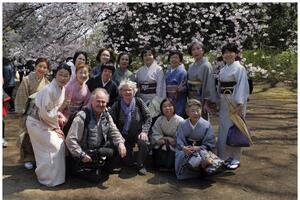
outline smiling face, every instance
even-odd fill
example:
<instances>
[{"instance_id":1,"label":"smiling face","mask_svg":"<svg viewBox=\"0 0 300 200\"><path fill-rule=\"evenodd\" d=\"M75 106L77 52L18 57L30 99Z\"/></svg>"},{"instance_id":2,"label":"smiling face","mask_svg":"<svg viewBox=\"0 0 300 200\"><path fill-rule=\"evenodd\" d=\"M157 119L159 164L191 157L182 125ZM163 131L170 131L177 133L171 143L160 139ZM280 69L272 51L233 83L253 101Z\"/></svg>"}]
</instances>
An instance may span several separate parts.
<instances>
[{"instance_id":1,"label":"smiling face","mask_svg":"<svg viewBox=\"0 0 300 200\"><path fill-rule=\"evenodd\" d=\"M86 59L84 55L82 54L78 54L80 55L76 58L75 62L75 66L77 66L81 64L85 64L86 63Z\"/></svg>"},{"instance_id":2,"label":"smiling face","mask_svg":"<svg viewBox=\"0 0 300 200\"><path fill-rule=\"evenodd\" d=\"M222 56L223 56L223 60L227 63L225 64L232 64L235 60L237 56L237 54L235 52L227 50L225 50Z\"/></svg>"},{"instance_id":3,"label":"smiling face","mask_svg":"<svg viewBox=\"0 0 300 200\"><path fill-rule=\"evenodd\" d=\"M47 72L48 70L48 66L46 62L39 62L35 67L35 71L38 76L40 77L44 76Z\"/></svg>"},{"instance_id":4,"label":"smiling face","mask_svg":"<svg viewBox=\"0 0 300 200\"><path fill-rule=\"evenodd\" d=\"M129 65L129 56L125 54L121 56L119 63L121 69L127 69Z\"/></svg>"},{"instance_id":5,"label":"smiling face","mask_svg":"<svg viewBox=\"0 0 300 200\"><path fill-rule=\"evenodd\" d=\"M162 106L162 109L163 115L169 119L170 118L175 114L175 110L174 107L170 101L165 101Z\"/></svg>"},{"instance_id":6,"label":"smiling face","mask_svg":"<svg viewBox=\"0 0 300 200\"><path fill-rule=\"evenodd\" d=\"M109 61L111 56L109 51L105 50L101 53L100 58L100 60L101 64L106 63Z\"/></svg>"},{"instance_id":7,"label":"smiling face","mask_svg":"<svg viewBox=\"0 0 300 200\"><path fill-rule=\"evenodd\" d=\"M196 60L200 60L202 59L204 55L204 51L200 44L197 44L197 43L193 45L191 51L191 53L194 59Z\"/></svg>"},{"instance_id":8,"label":"smiling face","mask_svg":"<svg viewBox=\"0 0 300 200\"><path fill-rule=\"evenodd\" d=\"M58 86L62 87L66 85L68 82L70 78L70 74L69 71L68 71L65 69L59 69L61 70L57 71L56 75L55 79L56 77L56 81L58 85Z\"/></svg>"},{"instance_id":9,"label":"smiling face","mask_svg":"<svg viewBox=\"0 0 300 200\"><path fill-rule=\"evenodd\" d=\"M128 85L124 85L120 91L121 95L121 96L124 100L124 101L128 103L131 102L132 99L134 95L134 90L130 87Z\"/></svg>"},{"instance_id":10,"label":"smiling face","mask_svg":"<svg viewBox=\"0 0 300 200\"><path fill-rule=\"evenodd\" d=\"M144 54L143 55L143 61L145 65L149 66L153 63L154 59L154 56L150 50L148 51Z\"/></svg>"},{"instance_id":11,"label":"smiling face","mask_svg":"<svg viewBox=\"0 0 300 200\"><path fill-rule=\"evenodd\" d=\"M77 69L76 76L77 80L80 84L81 86L89 77L89 71L87 67L84 67L80 68L78 71Z\"/></svg>"},{"instance_id":12,"label":"smiling face","mask_svg":"<svg viewBox=\"0 0 300 200\"><path fill-rule=\"evenodd\" d=\"M101 77L104 82L106 82L111 79L112 75L112 70L105 68L104 68L102 72Z\"/></svg>"},{"instance_id":13,"label":"smiling face","mask_svg":"<svg viewBox=\"0 0 300 200\"><path fill-rule=\"evenodd\" d=\"M201 109L200 107L196 105L191 105L193 106L188 107L186 111L186 112L188 116L192 122L197 122L201 116Z\"/></svg>"},{"instance_id":14,"label":"smiling face","mask_svg":"<svg viewBox=\"0 0 300 200\"><path fill-rule=\"evenodd\" d=\"M178 54L175 54L171 56L170 59L170 64L172 68L175 68L181 63L180 58Z\"/></svg>"},{"instance_id":15,"label":"smiling face","mask_svg":"<svg viewBox=\"0 0 300 200\"><path fill-rule=\"evenodd\" d=\"M102 92L97 92L92 100L91 104L94 111L98 116L105 110L108 100L107 96Z\"/></svg>"}]
</instances>

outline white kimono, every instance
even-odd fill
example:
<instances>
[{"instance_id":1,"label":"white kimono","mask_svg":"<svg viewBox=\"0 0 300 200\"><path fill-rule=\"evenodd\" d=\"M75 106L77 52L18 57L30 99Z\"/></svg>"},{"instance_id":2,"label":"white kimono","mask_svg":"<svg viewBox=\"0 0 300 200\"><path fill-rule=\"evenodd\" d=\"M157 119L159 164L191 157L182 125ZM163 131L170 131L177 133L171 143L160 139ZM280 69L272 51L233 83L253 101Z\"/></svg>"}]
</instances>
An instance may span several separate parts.
<instances>
[{"instance_id":1,"label":"white kimono","mask_svg":"<svg viewBox=\"0 0 300 200\"><path fill-rule=\"evenodd\" d=\"M139 93L140 96L147 105L148 105L151 100L156 96L161 97L159 98L164 99L166 96L166 84L164 74L162 67L158 65L156 61L154 61L149 67L145 65L143 66L137 71L136 76L136 80L138 85Z\"/></svg>"},{"instance_id":2,"label":"white kimono","mask_svg":"<svg viewBox=\"0 0 300 200\"><path fill-rule=\"evenodd\" d=\"M63 86L62 90L57 84L56 79L53 79L51 83L38 92L36 96L35 103L37 111L27 118L26 124L28 131L32 144L35 156L37 167L35 171L39 182L44 185L49 186L55 186L61 184L65 182L65 147L63 139L59 138L57 134L53 129L58 128L58 110L64 100L65 93L65 89Z\"/></svg>"},{"instance_id":3,"label":"white kimono","mask_svg":"<svg viewBox=\"0 0 300 200\"><path fill-rule=\"evenodd\" d=\"M219 82L231 82L235 81L237 83L233 86L233 90L232 94L227 94L227 97L235 104L243 104L243 110L245 115L246 111L247 101L249 94L249 87L247 74L246 69L238 62L240 61L236 61L230 65L226 65L220 70L219 77ZM225 160L230 157L236 160L240 161L241 148L237 147L233 147L226 145L226 140L229 129L233 124L229 117L229 107L223 93L222 95L219 90L220 97L221 101L220 100L219 121L219 130L217 146L218 151L218 155L221 159Z\"/></svg>"}]
</instances>

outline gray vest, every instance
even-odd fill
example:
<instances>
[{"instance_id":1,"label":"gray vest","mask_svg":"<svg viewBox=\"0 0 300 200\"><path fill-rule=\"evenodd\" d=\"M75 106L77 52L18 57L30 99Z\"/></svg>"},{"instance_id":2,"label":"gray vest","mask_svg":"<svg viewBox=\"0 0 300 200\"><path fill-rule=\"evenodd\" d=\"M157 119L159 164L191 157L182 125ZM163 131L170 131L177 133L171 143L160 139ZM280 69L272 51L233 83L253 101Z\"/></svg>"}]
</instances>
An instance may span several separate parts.
<instances>
[{"instance_id":1,"label":"gray vest","mask_svg":"<svg viewBox=\"0 0 300 200\"><path fill-rule=\"evenodd\" d=\"M107 140L108 133L110 128L109 120L109 116L108 112L104 111L101 115L99 120L98 123L93 111L90 110L90 120L88 124L84 129L82 140L80 141L80 145L83 150L83 151L97 149L104 145Z\"/></svg>"}]
</instances>

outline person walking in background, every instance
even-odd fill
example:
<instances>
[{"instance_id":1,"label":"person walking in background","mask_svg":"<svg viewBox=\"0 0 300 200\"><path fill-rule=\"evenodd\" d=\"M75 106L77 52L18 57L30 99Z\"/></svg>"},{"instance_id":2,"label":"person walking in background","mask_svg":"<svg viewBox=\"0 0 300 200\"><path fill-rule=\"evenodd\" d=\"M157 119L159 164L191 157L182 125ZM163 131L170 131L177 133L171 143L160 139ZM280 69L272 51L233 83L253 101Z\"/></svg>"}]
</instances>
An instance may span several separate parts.
<instances>
[{"instance_id":1,"label":"person walking in background","mask_svg":"<svg viewBox=\"0 0 300 200\"><path fill-rule=\"evenodd\" d=\"M202 117L208 121L208 114L214 112L216 106L215 105L217 101L217 96L214 78L212 73L213 73L212 67L207 58L204 57L205 50L202 43L196 40L189 45L188 49L188 53L194 58L195 62L190 65L188 71L188 95L189 99L193 98L198 100L203 104L202 113Z\"/></svg>"},{"instance_id":2,"label":"person walking in background","mask_svg":"<svg viewBox=\"0 0 300 200\"><path fill-rule=\"evenodd\" d=\"M30 114L32 106L34 103L34 97L30 98L30 96L39 91L43 89L49 82L46 76L47 72L51 69L47 58L38 58L35 63L35 71L30 73L29 75L24 77L16 93L15 105L16 111L20 116L20 126L19 124L20 131L20 135L18 145L20 149L20 153L21 161L24 162L24 167L27 169L32 169L34 165L34 156L29 136L25 124L27 116Z\"/></svg>"},{"instance_id":3,"label":"person walking in background","mask_svg":"<svg viewBox=\"0 0 300 200\"><path fill-rule=\"evenodd\" d=\"M15 112L15 107L13 95L13 92L16 85L15 79L16 77L16 73L15 69L13 65L9 59L5 57L3 57L3 75L4 83L3 88L4 90L11 99L9 102L9 112Z\"/></svg>"},{"instance_id":4,"label":"person walking in background","mask_svg":"<svg viewBox=\"0 0 300 200\"><path fill-rule=\"evenodd\" d=\"M222 49L222 54L225 64L225 66L220 70L219 75L219 92L220 98L219 121L219 130L217 146L218 152L219 157L227 161L226 164L229 169L237 169L240 165L241 147L232 147L227 145L226 142L228 131L233 124L229 116L229 106L225 98L225 94L231 102L236 106L236 113L244 119L246 114L247 101L249 94L249 86L248 81L247 72L244 66L243 67L237 59L238 54L238 50L237 45L230 43L225 45Z\"/></svg>"},{"instance_id":5,"label":"person walking in background","mask_svg":"<svg viewBox=\"0 0 300 200\"><path fill-rule=\"evenodd\" d=\"M59 185L65 182L66 165L65 160L65 153L64 134L58 123L58 110L64 101L65 95L65 86L68 82L72 73L69 65L63 63L58 66L55 72L55 78L45 87L37 93L31 114L27 117L26 126L32 143L37 167L36 166L35 172L40 183L49 187Z\"/></svg>"}]
</instances>

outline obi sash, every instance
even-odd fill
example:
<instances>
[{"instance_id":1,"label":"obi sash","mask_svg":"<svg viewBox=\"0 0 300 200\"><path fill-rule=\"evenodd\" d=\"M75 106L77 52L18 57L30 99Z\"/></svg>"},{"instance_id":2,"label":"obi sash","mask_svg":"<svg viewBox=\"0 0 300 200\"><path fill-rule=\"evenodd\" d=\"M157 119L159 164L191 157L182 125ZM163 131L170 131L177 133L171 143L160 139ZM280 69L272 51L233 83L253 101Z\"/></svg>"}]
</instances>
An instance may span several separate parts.
<instances>
[{"instance_id":1,"label":"obi sash","mask_svg":"<svg viewBox=\"0 0 300 200\"><path fill-rule=\"evenodd\" d=\"M236 82L234 81L230 81L232 82L220 82L220 93L223 94L230 94L232 93L234 89L234 85L236 85Z\"/></svg>"},{"instance_id":2,"label":"obi sash","mask_svg":"<svg viewBox=\"0 0 300 200\"><path fill-rule=\"evenodd\" d=\"M167 96L171 98L176 98L177 94L177 90L178 86L176 85L167 85L167 89L166 87L167 91Z\"/></svg>"},{"instance_id":3,"label":"obi sash","mask_svg":"<svg viewBox=\"0 0 300 200\"><path fill-rule=\"evenodd\" d=\"M155 94L156 92L157 83L155 82L151 83L147 82L143 82L145 83L141 83L139 84L140 88L140 93L145 94Z\"/></svg>"},{"instance_id":4,"label":"obi sash","mask_svg":"<svg viewBox=\"0 0 300 200\"><path fill-rule=\"evenodd\" d=\"M193 98L197 99L201 96L202 92L202 82L200 81L194 81L188 80L188 94L189 98Z\"/></svg>"}]
</instances>

